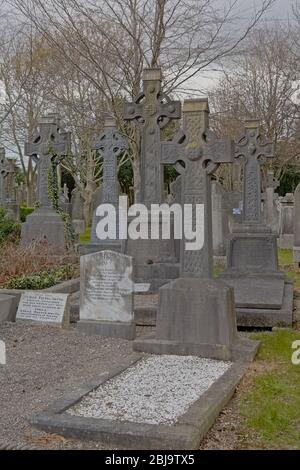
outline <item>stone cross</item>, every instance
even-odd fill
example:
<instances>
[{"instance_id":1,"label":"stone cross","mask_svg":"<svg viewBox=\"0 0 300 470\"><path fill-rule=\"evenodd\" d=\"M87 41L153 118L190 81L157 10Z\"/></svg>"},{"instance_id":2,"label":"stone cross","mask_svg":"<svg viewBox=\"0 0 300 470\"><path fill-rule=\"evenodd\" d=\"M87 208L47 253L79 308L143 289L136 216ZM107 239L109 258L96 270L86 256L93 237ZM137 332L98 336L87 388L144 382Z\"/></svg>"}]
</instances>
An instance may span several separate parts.
<instances>
[{"instance_id":1,"label":"stone cross","mask_svg":"<svg viewBox=\"0 0 300 470\"><path fill-rule=\"evenodd\" d=\"M5 156L5 150L2 146L0 149L0 205L4 205L6 201L5 184L4 180L8 175L8 174L12 172L11 167Z\"/></svg>"},{"instance_id":2,"label":"stone cross","mask_svg":"<svg viewBox=\"0 0 300 470\"><path fill-rule=\"evenodd\" d=\"M38 133L35 136L32 142L25 143L25 155L28 156L33 157L38 166L38 195L40 206L40 208L52 207L48 192L48 177L53 158L58 156L62 157L70 151L71 143L71 136L70 132L65 132L61 129L59 116L56 114L49 114L40 120Z\"/></svg>"},{"instance_id":3,"label":"stone cross","mask_svg":"<svg viewBox=\"0 0 300 470\"><path fill-rule=\"evenodd\" d=\"M205 215L204 224L204 245L202 249L197 251L188 251L184 249L185 239L182 240L181 251L181 277L200 277L207 278L212 277L213 258L212 245L212 220L211 197L211 185L210 176L220 163L231 163L234 158L234 143L229 140L217 140L215 135L208 130L209 120L209 109L207 99L189 100L184 102L183 113L183 128L173 140L161 143L161 164L175 164L181 161L185 166L185 170L182 174L182 204L193 204L193 230L195 230L195 204L204 204Z\"/></svg>"},{"instance_id":4,"label":"stone cross","mask_svg":"<svg viewBox=\"0 0 300 470\"><path fill-rule=\"evenodd\" d=\"M145 69L143 77L143 90L137 97L133 103L126 103L124 111L124 120L133 120L141 126L141 184L139 196L139 201L149 207L152 203L159 203L164 201L164 184L161 163L160 129L166 126L171 119L179 119L181 116L181 103L178 101L171 101L170 98L161 91L161 69Z\"/></svg>"},{"instance_id":5,"label":"stone cross","mask_svg":"<svg viewBox=\"0 0 300 470\"><path fill-rule=\"evenodd\" d=\"M274 158L274 147L272 143L264 141L259 129L259 120L247 120L245 123L245 136L240 139L236 146L236 153L235 157L239 159L243 158L244 178L243 213L243 223L248 224L262 224L261 209L261 165L264 161L265 158Z\"/></svg>"},{"instance_id":6,"label":"stone cross","mask_svg":"<svg viewBox=\"0 0 300 470\"><path fill-rule=\"evenodd\" d=\"M118 172L118 165L117 158L122 152L128 148L127 140L125 139L117 132L115 120L111 118L106 118L104 125L104 132L93 144L92 148L99 151L103 158L103 179L102 202L107 203L117 204L119 195Z\"/></svg>"}]
</instances>

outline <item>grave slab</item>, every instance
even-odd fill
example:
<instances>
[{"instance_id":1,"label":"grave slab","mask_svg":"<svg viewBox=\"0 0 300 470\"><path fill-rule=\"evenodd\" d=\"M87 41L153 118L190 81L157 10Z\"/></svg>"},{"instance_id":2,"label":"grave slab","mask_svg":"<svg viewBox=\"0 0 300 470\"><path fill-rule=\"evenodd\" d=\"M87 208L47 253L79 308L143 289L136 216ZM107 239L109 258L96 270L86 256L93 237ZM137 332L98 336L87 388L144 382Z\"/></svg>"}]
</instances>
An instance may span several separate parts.
<instances>
[{"instance_id":1,"label":"grave slab","mask_svg":"<svg viewBox=\"0 0 300 470\"><path fill-rule=\"evenodd\" d=\"M100 386L108 383L110 379L119 378L121 373L141 360L141 356L136 355L128 359L110 374L93 379L90 383L70 392L62 399L56 402L44 411L33 416L28 421L35 427L44 431L78 439L101 441L110 445L114 445L129 449L140 449L155 450L166 449L171 450L179 449L185 450L198 449L201 441L215 421L221 411L233 395L248 366L246 362L239 362L232 364L226 372L222 375L180 415L174 423L169 425L163 424L150 424L142 422L124 421L118 421L110 419L90 418L69 415L68 411L75 406L84 398Z\"/></svg>"}]
</instances>

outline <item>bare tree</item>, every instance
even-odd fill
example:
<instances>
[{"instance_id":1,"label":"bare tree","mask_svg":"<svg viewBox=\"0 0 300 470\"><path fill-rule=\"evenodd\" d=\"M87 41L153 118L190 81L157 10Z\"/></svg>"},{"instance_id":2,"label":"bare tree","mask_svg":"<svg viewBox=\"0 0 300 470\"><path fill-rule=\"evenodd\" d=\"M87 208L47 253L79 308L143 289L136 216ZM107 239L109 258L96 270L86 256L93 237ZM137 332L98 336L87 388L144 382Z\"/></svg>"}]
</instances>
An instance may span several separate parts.
<instances>
[{"instance_id":1,"label":"bare tree","mask_svg":"<svg viewBox=\"0 0 300 470\"><path fill-rule=\"evenodd\" d=\"M16 8L31 22L60 56L60 63L67 63L78 72L81 78L89 81L98 92L106 111L117 118L122 132L128 135L131 146L131 157L134 173L135 186L138 187L140 180L139 167L139 131L131 124L124 124L121 118L122 100L132 98L138 94L141 84L142 70L144 66L155 67L159 66L163 68L165 89L166 93L192 93L195 81L205 69L231 54L244 39L275 0L261 0L260 5L248 22L239 21L242 5L240 0L226 1L221 9L214 0L85 0L51 0L8 0Z\"/></svg>"},{"instance_id":2,"label":"bare tree","mask_svg":"<svg viewBox=\"0 0 300 470\"><path fill-rule=\"evenodd\" d=\"M213 124L218 133L236 138L243 132L243 119L248 118L259 118L267 136L274 141L277 159L270 164L276 168L278 177L280 177L290 163L294 161L300 153L300 147L295 140L299 115L299 108L296 97L300 89L297 61L291 52L291 40L284 30L276 27L254 31L248 38L247 47L239 49L226 65L220 82L211 93L211 105L213 117ZM219 177L224 180L228 189L232 189L232 172L224 169L219 171Z\"/></svg>"}]
</instances>

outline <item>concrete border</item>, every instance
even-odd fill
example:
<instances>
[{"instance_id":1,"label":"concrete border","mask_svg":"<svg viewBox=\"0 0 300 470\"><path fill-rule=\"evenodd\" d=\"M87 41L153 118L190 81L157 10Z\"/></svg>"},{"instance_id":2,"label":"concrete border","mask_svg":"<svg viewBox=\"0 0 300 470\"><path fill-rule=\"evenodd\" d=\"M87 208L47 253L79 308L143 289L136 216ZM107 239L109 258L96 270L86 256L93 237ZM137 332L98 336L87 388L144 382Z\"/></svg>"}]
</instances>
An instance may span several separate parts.
<instances>
[{"instance_id":1,"label":"concrete border","mask_svg":"<svg viewBox=\"0 0 300 470\"><path fill-rule=\"evenodd\" d=\"M33 416L29 420L30 424L41 430L83 440L90 440L99 441L118 448L156 450L162 449L175 450L181 450L198 449L199 444L215 421L220 412L232 397L249 364L242 362L233 363L232 367L209 388L197 401L192 404L186 413L182 415L174 425L154 425L130 422L120 422L112 420L89 418L68 415L65 411L80 401L83 397L106 381L117 375L141 359L144 355L135 355L130 357L109 374L100 376L91 383L70 392L63 399L56 402L43 412Z\"/></svg>"}]
</instances>

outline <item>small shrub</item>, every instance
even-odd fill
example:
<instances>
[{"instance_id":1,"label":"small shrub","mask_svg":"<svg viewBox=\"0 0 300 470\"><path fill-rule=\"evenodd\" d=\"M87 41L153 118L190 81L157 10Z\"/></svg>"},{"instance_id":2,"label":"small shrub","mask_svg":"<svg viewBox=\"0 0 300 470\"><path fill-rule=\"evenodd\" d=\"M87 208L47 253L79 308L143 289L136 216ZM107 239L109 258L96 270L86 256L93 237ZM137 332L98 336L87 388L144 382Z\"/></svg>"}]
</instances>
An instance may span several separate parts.
<instances>
[{"instance_id":1,"label":"small shrub","mask_svg":"<svg viewBox=\"0 0 300 470\"><path fill-rule=\"evenodd\" d=\"M35 241L31 245L22 246L10 241L5 243L0 244L0 287L4 288L11 279L20 278L24 276L30 276L34 273L38 273L56 269L60 266L70 265L75 266L75 270L79 271L79 257L75 253L63 255L57 254L48 246Z\"/></svg>"},{"instance_id":2,"label":"small shrub","mask_svg":"<svg viewBox=\"0 0 300 470\"><path fill-rule=\"evenodd\" d=\"M34 210L34 208L27 207L25 206L21 206L20 209L20 219L22 223L26 222L26 220L27 216L31 214Z\"/></svg>"},{"instance_id":3,"label":"small shrub","mask_svg":"<svg viewBox=\"0 0 300 470\"><path fill-rule=\"evenodd\" d=\"M63 266L60 266L56 268L41 272L24 275L20 277L13 278L6 284L6 288L13 289L21 289L36 290L45 289L53 286L63 281L68 280L72 278L75 272L75 267L72 265L67 265Z\"/></svg>"},{"instance_id":4,"label":"small shrub","mask_svg":"<svg viewBox=\"0 0 300 470\"><path fill-rule=\"evenodd\" d=\"M20 233L20 225L12 219L6 216L6 212L4 208L0 207L0 243L1 243L9 239L9 240L13 240L19 237Z\"/></svg>"}]
</instances>

